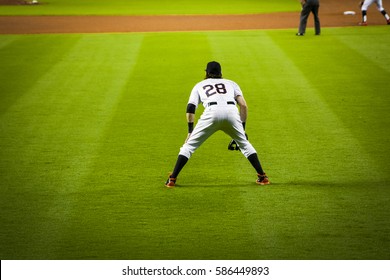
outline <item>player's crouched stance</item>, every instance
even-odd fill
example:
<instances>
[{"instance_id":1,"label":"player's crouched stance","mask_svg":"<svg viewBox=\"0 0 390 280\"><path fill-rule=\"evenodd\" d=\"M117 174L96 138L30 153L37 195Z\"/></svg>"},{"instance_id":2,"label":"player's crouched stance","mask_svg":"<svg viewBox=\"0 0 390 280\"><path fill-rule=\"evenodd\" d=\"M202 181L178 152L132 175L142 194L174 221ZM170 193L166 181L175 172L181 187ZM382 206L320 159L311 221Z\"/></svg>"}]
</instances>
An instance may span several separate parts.
<instances>
[{"instance_id":1,"label":"player's crouched stance","mask_svg":"<svg viewBox=\"0 0 390 280\"><path fill-rule=\"evenodd\" d=\"M178 175L196 149L215 132L221 130L230 136L238 146L240 151L245 155L257 172L258 176L256 183L260 185L264 185L271 184L259 161L256 151L247 138L245 131L245 125L247 117L247 105L240 88L235 82L222 78L221 66L218 62L212 61L207 64L206 71L206 78L202 81L196 84L192 90L187 107L186 116L188 124L188 135L183 146L180 149L179 155L173 171L170 175L165 184L169 189L175 186ZM201 102L205 108L202 115L194 128L195 112L197 107ZM239 104L239 111L236 104Z\"/></svg>"},{"instance_id":2,"label":"player's crouched stance","mask_svg":"<svg viewBox=\"0 0 390 280\"><path fill-rule=\"evenodd\" d=\"M383 8L382 0L362 0L364 1L360 1L359 5L361 9L362 17L362 21L358 24L362 26L367 26L367 11L369 7L370 6L375 3L379 12L382 14L385 19L387 23L387 25L390 25L390 17L387 13L384 7Z\"/></svg>"}]
</instances>

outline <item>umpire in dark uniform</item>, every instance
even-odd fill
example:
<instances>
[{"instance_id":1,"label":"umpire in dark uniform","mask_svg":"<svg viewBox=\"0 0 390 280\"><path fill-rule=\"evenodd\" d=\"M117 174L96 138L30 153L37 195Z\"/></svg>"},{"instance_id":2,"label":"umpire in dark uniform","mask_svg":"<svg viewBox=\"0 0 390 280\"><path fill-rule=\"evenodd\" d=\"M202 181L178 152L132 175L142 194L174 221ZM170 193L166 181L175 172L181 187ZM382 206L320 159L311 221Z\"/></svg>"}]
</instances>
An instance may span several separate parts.
<instances>
[{"instance_id":1,"label":"umpire in dark uniform","mask_svg":"<svg viewBox=\"0 0 390 280\"><path fill-rule=\"evenodd\" d=\"M319 0L301 0L302 8L302 10L300 16L299 32L295 35L299 36L303 36L305 34L308 17L309 17L310 13L313 13L314 17L315 31L315 35L320 35L321 31L320 24L320 20L318 15L319 11Z\"/></svg>"}]
</instances>

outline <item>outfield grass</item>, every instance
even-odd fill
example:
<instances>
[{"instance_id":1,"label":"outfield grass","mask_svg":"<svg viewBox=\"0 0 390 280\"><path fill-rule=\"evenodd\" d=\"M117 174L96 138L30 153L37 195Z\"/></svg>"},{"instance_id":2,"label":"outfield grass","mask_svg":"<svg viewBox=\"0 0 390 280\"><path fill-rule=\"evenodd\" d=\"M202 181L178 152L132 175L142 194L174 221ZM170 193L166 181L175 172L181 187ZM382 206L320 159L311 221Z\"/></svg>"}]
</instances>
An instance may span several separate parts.
<instances>
[{"instance_id":1,"label":"outfield grass","mask_svg":"<svg viewBox=\"0 0 390 280\"><path fill-rule=\"evenodd\" d=\"M390 54L385 47L389 45L388 27L324 29L323 36L296 37L293 30L261 31L46 35L1 35L0 40L0 179L0 259L389 259L390 232L389 129L390 122L388 84ZM192 85L203 78L205 63L214 59L221 62L225 76L240 83L249 106L248 133L272 182L271 186L261 187L255 184L256 174L247 161L239 152L227 151L228 137L222 133L215 134L194 155L179 177L177 189L168 190L162 185L175 162L179 148L186 136L185 108Z\"/></svg>"},{"instance_id":2,"label":"outfield grass","mask_svg":"<svg viewBox=\"0 0 390 280\"><path fill-rule=\"evenodd\" d=\"M51 0L49 1L39 1L43 5L5 6L0 6L0 15L167 15L216 14L251 14L277 12L282 12L299 11L300 7L299 2L288 0L269 1L261 0L215 0L211 1L205 0L190 1L186 0L108 0Z\"/></svg>"}]
</instances>

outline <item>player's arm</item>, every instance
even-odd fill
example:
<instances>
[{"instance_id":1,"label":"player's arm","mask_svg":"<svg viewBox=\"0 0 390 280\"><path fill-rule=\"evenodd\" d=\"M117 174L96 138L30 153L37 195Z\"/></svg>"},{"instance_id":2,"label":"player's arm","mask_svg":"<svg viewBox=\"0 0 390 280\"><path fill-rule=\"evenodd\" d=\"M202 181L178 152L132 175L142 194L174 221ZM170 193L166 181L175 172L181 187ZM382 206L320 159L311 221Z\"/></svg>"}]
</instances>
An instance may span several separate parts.
<instances>
[{"instance_id":1,"label":"player's arm","mask_svg":"<svg viewBox=\"0 0 390 280\"><path fill-rule=\"evenodd\" d=\"M243 96L242 95L238 95L236 98L236 100L239 106L240 116L241 121L243 124L244 130L245 128L246 121L247 119L248 111L248 107L246 102Z\"/></svg>"},{"instance_id":2,"label":"player's arm","mask_svg":"<svg viewBox=\"0 0 390 280\"><path fill-rule=\"evenodd\" d=\"M237 103L239 106L240 118L244 129L245 131L246 119L247 121L248 108L245 100L242 95L237 95L235 99ZM228 150L240 150L240 149L237 143L233 138L229 143L228 146ZM247 140L248 138L248 137L246 133L245 134Z\"/></svg>"},{"instance_id":3,"label":"player's arm","mask_svg":"<svg viewBox=\"0 0 390 280\"><path fill-rule=\"evenodd\" d=\"M188 134L186 139L185 142L187 142L187 141L190 136L192 132L194 127L195 115L196 107L194 104L190 103L188 103L186 113L186 117L188 125Z\"/></svg>"}]
</instances>

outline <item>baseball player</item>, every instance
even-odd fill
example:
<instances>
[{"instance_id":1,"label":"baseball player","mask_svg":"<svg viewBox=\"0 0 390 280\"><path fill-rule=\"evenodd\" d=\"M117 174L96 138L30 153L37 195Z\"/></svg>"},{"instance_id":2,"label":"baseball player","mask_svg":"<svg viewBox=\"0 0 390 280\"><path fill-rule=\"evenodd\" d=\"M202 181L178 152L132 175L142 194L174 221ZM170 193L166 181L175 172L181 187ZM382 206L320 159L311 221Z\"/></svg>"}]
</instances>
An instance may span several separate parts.
<instances>
[{"instance_id":1,"label":"baseball player","mask_svg":"<svg viewBox=\"0 0 390 280\"><path fill-rule=\"evenodd\" d=\"M191 92L187 106L186 115L188 126L188 134L184 144L181 148L173 171L170 175L165 184L166 187L171 188L175 186L178 175L196 149L215 132L221 130L230 136L239 147L239 149L250 162L257 172L258 176L256 183L260 185L266 185L270 183L268 178L262 168L255 149L248 140L245 131L245 125L247 117L247 105L240 87L234 82L230 80L222 78L221 66L218 62L212 61L207 64L205 79L195 85ZM195 112L200 102L206 108L194 128ZM238 104L240 111L235 105Z\"/></svg>"},{"instance_id":2,"label":"baseball player","mask_svg":"<svg viewBox=\"0 0 390 280\"><path fill-rule=\"evenodd\" d=\"M320 20L318 15L319 13L319 7L320 5L319 0L301 0L302 10L301 9L300 20L299 29L298 33L295 34L298 36L302 36L305 34L307 23L308 18L311 12L314 16L315 34L316 35L320 35L321 31L320 24Z\"/></svg>"},{"instance_id":3,"label":"baseball player","mask_svg":"<svg viewBox=\"0 0 390 280\"><path fill-rule=\"evenodd\" d=\"M360 4L362 15L362 21L360 24L360 25L365 26L367 26L367 13L368 7L374 3L376 3L378 9L379 10L386 20L388 25L390 25L390 18L386 11L385 10L382 3L382 0L363 0L365 1L361 1Z\"/></svg>"}]
</instances>

